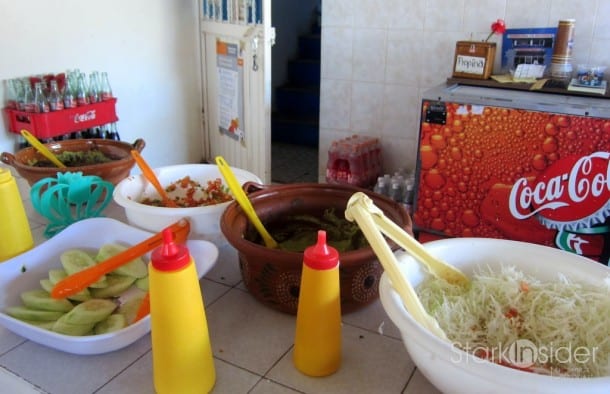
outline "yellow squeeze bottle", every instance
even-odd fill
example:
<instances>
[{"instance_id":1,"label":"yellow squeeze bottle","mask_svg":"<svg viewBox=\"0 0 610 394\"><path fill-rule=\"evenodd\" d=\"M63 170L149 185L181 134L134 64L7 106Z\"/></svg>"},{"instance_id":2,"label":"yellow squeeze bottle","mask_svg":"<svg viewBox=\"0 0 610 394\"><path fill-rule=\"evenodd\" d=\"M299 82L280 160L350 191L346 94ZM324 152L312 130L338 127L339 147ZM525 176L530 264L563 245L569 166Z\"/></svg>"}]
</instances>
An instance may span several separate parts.
<instances>
[{"instance_id":1,"label":"yellow squeeze bottle","mask_svg":"<svg viewBox=\"0 0 610 394\"><path fill-rule=\"evenodd\" d=\"M216 377L203 300L195 265L186 246L174 243L172 231L167 227L163 232L163 244L152 253L149 265L149 281L152 347L154 386L157 394L174 393L188 394L193 393L209 393L214 386Z\"/></svg>"},{"instance_id":2,"label":"yellow squeeze bottle","mask_svg":"<svg viewBox=\"0 0 610 394\"><path fill-rule=\"evenodd\" d=\"M0 168L0 220L2 224L0 227L0 262L7 260L20 254L32 248L34 243L31 231L25 210L15 179L9 170Z\"/></svg>"},{"instance_id":3,"label":"yellow squeeze bottle","mask_svg":"<svg viewBox=\"0 0 610 394\"><path fill-rule=\"evenodd\" d=\"M339 252L326 244L326 232L321 229L318 233L317 244L309 247L305 250L297 311L295 339L293 361L296 368L303 373L310 376L327 376L337 371L340 367L342 346L341 342L341 316L339 270Z\"/></svg>"}]
</instances>

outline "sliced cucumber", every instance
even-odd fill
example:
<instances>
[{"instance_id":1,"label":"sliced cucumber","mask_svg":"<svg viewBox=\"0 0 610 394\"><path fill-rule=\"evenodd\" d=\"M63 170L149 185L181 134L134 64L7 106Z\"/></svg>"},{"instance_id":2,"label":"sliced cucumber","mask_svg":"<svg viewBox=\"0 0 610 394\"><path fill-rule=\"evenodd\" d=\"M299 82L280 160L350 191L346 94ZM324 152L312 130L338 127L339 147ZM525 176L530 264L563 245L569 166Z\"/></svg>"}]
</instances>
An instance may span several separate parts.
<instances>
[{"instance_id":1,"label":"sliced cucumber","mask_svg":"<svg viewBox=\"0 0 610 394\"><path fill-rule=\"evenodd\" d=\"M66 299L53 299L48 292L42 289L36 289L23 292L20 295L22 301L25 306L34 309L52 311L67 312L73 309L73 304Z\"/></svg>"},{"instance_id":2,"label":"sliced cucumber","mask_svg":"<svg viewBox=\"0 0 610 394\"><path fill-rule=\"evenodd\" d=\"M68 276L68 275L64 269L50 269L48 274L50 282L54 285Z\"/></svg>"},{"instance_id":3,"label":"sliced cucumber","mask_svg":"<svg viewBox=\"0 0 610 394\"><path fill-rule=\"evenodd\" d=\"M108 298L117 297L120 295L132 285L136 279L135 277L109 274L106 277L107 286L103 288L91 288L90 292L93 298Z\"/></svg>"},{"instance_id":4,"label":"sliced cucumber","mask_svg":"<svg viewBox=\"0 0 610 394\"><path fill-rule=\"evenodd\" d=\"M112 314L105 319L95 325L93 331L95 335L104 334L112 332L117 331L127 326L126 320L125 316L121 314L116 313Z\"/></svg>"},{"instance_id":5,"label":"sliced cucumber","mask_svg":"<svg viewBox=\"0 0 610 394\"><path fill-rule=\"evenodd\" d=\"M86 252L78 249L73 249L65 251L61 254L60 259L63 267L68 275L71 275L96 264L95 260ZM89 286L93 288L101 288L106 286L106 280L105 275Z\"/></svg>"},{"instance_id":6,"label":"sliced cucumber","mask_svg":"<svg viewBox=\"0 0 610 394\"><path fill-rule=\"evenodd\" d=\"M135 282L135 286L140 289L144 291L149 291L149 279L147 275L146 277L137 279Z\"/></svg>"},{"instance_id":7,"label":"sliced cucumber","mask_svg":"<svg viewBox=\"0 0 610 394\"><path fill-rule=\"evenodd\" d=\"M49 293L51 292L54 286L54 284L47 278L45 278L40 280L40 284L43 290L44 290Z\"/></svg>"},{"instance_id":8,"label":"sliced cucumber","mask_svg":"<svg viewBox=\"0 0 610 394\"><path fill-rule=\"evenodd\" d=\"M48 311L28 308L24 306L13 306L5 308L5 313L10 316L19 320L26 321L54 321L58 319L66 313L58 311Z\"/></svg>"},{"instance_id":9,"label":"sliced cucumber","mask_svg":"<svg viewBox=\"0 0 610 394\"><path fill-rule=\"evenodd\" d=\"M136 278L142 278L148 275L147 264L140 258L136 258L114 270L113 273L121 275L130 276ZM128 249L126 248L128 247L118 244L111 243L113 244L106 244L101 246L95 259L97 262L101 262L122 252Z\"/></svg>"},{"instance_id":10,"label":"sliced cucumber","mask_svg":"<svg viewBox=\"0 0 610 394\"><path fill-rule=\"evenodd\" d=\"M86 335L92 332L95 323L75 324L67 321L67 314L66 314L53 323L52 331L62 334L66 335L75 336L81 336Z\"/></svg>"},{"instance_id":11,"label":"sliced cucumber","mask_svg":"<svg viewBox=\"0 0 610 394\"><path fill-rule=\"evenodd\" d=\"M126 320L127 324L132 324L134 321L140 306L145 295L144 293L133 297L121 304L117 312L118 313L124 315Z\"/></svg>"},{"instance_id":12,"label":"sliced cucumber","mask_svg":"<svg viewBox=\"0 0 610 394\"><path fill-rule=\"evenodd\" d=\"M65 323L76 324L94 324L105 319L107 317L117 308L117 304L110 300L93 298L77 305L63 317Z\"/></svg>"}]
</instances>

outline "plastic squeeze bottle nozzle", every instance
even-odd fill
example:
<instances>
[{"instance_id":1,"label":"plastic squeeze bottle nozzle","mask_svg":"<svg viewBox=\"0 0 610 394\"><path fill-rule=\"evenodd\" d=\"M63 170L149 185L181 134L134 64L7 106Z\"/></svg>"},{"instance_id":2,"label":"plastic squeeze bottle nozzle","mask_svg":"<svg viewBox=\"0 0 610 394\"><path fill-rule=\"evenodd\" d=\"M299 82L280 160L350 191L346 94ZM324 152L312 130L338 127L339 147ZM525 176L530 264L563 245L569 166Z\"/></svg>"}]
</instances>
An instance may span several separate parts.
<instances>
[{"instance_id":1,"label":"plastic squeeze bottle nozzle","mask_svg":"<svg viewBox=\"0 0 610 394\"><path fill-rule=\"evenodd\" d=\"M319 230L316 245L308 247L304 252L304 256L297 312L295 340L293 356L293 361L296 368L303 373L310 376L327 376L337 371L340 367L342 350L341 329L340 285L339 276L339 254L337 250L326 244L326 231Z\"/></svg>"},{"instance_id":2,"label":"plastic squeeze bottle nozzle","mask_svg":"<svg viewBox=\"0 0 610 394\"><path fill-rule=\"evenodd\" d=\"M0 168L0 220L2 224L0 227L0 262L7 260L20 254L32 248L34 243L28 220L18 188L16 181L11 172L7 169Z\"/></svg>"},{"instance_id":3,"label":"plastic squeeze bottle nozzle","mask_svg":"<svg viewBox=\"0 0 610 394\"><path fill-rule=\"evenodd\" d=\"M163 244L152 252L149 268L149 282L153 371L155 392L159 394L172 393L209 393L215 385L216 376L202 294L194 262L186 246L175 244L170 228L162 230Z\"/></svg>"}]
</instances>

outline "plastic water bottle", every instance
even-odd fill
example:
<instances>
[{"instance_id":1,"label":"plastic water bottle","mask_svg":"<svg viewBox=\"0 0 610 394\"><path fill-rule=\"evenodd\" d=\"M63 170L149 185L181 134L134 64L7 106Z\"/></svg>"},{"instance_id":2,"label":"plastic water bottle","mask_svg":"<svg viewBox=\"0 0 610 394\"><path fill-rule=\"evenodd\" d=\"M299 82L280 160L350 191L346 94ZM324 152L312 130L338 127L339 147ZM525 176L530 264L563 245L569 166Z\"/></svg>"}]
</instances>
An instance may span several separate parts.
<instances>
[{"instance_id":1,"label":"plastic water bottle","mask_svg":"<svg viewBox=\"0 0 610 394\"><path fill-rule=\"evenodd\" d=\"M163 231L163 245L153 251L149 265L149 284L154 387L157 394L174 393L188 394L193 393L209 393L215 385L216 376L203 300L195 265L186 246L174 243L172 231L168 228Z\"/></svg>"},{"instance_id":2,"label":"plastic water bottle","mask_svg":"<svg viewBox=\"0 0 610 394\"><path fill-rule=\"evenodd\" d=\"M0 216L2 223L0 227L0 262L7 260L20 254L32 248L34 244L32 234L16 181L11 172L7 169L0 168Z\"/></svg>"},{"instance_id":3,"label":"plastic water bottle","mask_svg":"<svg viewBox=\"0 0 610 394\"><path fill-rule=\"evenodd\" d=\"M318 233L317 244L309 247L305 250L297 312L295 340L293 356L293 361L296 368L303 373L310 376L327 376L337 371L341 363L341 316L339 270L339 252L326 244L326 232L321 229Z\"/></svg>"}]
</instances>

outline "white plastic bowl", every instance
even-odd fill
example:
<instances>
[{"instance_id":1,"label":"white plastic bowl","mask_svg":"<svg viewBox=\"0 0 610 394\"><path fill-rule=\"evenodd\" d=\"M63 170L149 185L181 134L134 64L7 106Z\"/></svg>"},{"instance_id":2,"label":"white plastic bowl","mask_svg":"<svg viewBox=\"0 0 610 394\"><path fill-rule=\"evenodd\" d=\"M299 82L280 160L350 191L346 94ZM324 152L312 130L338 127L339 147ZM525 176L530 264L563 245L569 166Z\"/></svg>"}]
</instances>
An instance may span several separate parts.
<instances>
[{"instance_id":1,"label":"white plastic bowl","mask_svg":"<svg viewBox=\"0 0 610 394\"><path fill-rule=\"evenodd\" d=\"M60 334L25 323L4 313L6 307L21 305L20 295L22 291L40 289L40 280L47 277L50 269L61 267L60 256L66 250L76 248L96 250L106 243L118 243L128 246L140 243L154 234L130 226L126 224L110 218L91 218L79 221L71 225L47 241L24 253L0 264L0 324L16 334L45 346L69 353L83 355L102 354L126 347L150 332L150 315L120 330L106 334L82 336L72 336ZM188 240L186 244L195 262L198 275L202 277L214 266L218 257L218 249L213 243L203 240ZM135 295L128 289L120 298L126 301ZM150 252L143 256L145 261L150 261Z\"/></svg>"},{"instance_id":2,"label":"white plastic bowl","mask_svg":"<svg viewBox=\"0 0 610 394\"><path fill-rule=\"evenodd\" d=\"M187 208L178 208L156 207L140 203L144 198L159 197L152 185L139 173L121 181L115 188L113 194L114 201L125 209L126 218L130 224L149 231L157 232L184 217L190 219L191 229L189 239L205 239L218 245L226 242L220 230L220 217L230 202L207 206ZM187 176L205 186L208 182L220 178L226 186L226 183L216 164L183 164L156 168L154 171L163 187ZM259 183L263 182L255 175L242 169L231 168L240 184L249 181Z\"/></svg>"},{"instance_id":3,"label":"white plastic bowl","mask_svg":"<svg viewBox=\"0 0 610 394\"><path fill-rule=\"evenodd\" d=\"M608 393L610 389L610 376L585 379L547 376L522 371L498 365L473 356L455 348L450 344L436 337L414 320L404 307L399 295L393 288L388 276L384 273L380 281L380 298L385 311L399 329L405 346L412 360L431 383L444 393L570 393ZM429 242L424 245L431 253L461 269L469 275L477 265L509 264L541 280L556 280L558 272L581 283L601 284L610 274L610 268L598 262L556 249L529 243L496 239L466 238L456 238ZM415 288L424 278L424 268L404 252L397 252L401 271Z\"/></svg>"}]
</instances>

